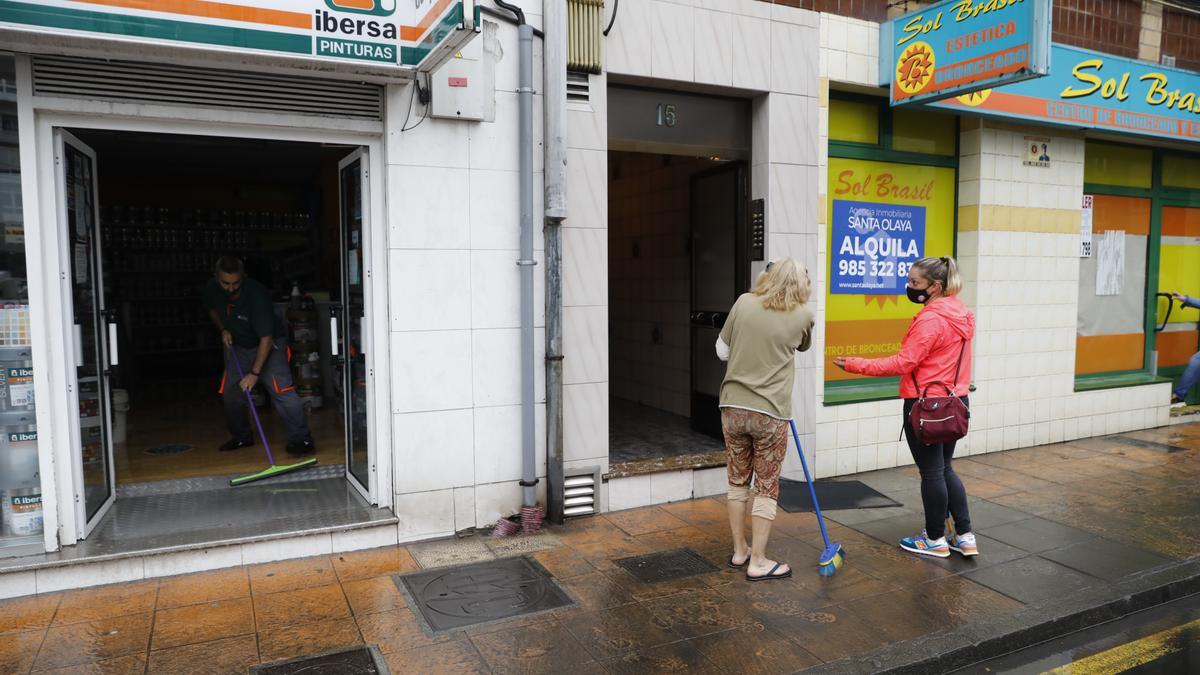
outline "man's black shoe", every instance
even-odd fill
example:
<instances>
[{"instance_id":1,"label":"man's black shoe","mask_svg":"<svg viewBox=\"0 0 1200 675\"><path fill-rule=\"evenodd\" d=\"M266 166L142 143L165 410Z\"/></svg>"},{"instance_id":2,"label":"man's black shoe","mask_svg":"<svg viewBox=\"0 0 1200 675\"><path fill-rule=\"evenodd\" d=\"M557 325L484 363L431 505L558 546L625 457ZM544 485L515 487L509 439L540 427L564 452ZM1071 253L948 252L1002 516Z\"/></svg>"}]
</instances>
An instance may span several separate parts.
<instances>
[{"instance_id":1,"label":"man's black shoe","mask_svg":"<svg viewBox=\"0 0 1200 675\"><path fill-rule=\"evenodd\" d=\"M290 442L287 446L287 452L292 455L309 455L315 452L315 443L311 441L295 442Z\"/></svg>"},{"instance_id":2,"label":"man's black shoe","mask_svg":"<svg viewBox=\"0 0 1200 675\"><path fill-rule=\"evenodd\" d=\"M243 441L235 439L230 439L223 444L217 449L221 452L225 452L237 450L245 447L253 446L253 441Z\"/></svg>"}]
</instances>

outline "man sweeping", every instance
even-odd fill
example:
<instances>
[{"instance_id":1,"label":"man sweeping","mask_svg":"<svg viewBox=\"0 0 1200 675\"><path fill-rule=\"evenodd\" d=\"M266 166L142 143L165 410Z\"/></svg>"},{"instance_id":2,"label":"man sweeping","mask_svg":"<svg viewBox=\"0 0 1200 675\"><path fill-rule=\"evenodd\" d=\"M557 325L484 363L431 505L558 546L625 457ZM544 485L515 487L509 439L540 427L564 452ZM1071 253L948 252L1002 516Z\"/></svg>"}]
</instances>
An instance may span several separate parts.
<instances>
[{"instance_id":1,"label":"man sweeping","mask_svg":"<svg viewBox=\"0 0 1200 675\"><path fill-rule=\"evenodd\" d=\"M253 434L248 417L249 392L261 381L271 397L274 408L284 422L288 439L287 450L292 455L311 455L316 449L305 415L303 402L296 392L286 355L287 349L282 323L275 314L267 288L253 279L247 278L242 260L232 256L221 256L215 266L214 277L205 288L203 301L211 319L219 330L226 355L226 363L221 388L227 426L232 437L218 448L223 452L254 445ZM236 355L238 363L229 358L230 353Z\"/></svg>"}]
</instances>

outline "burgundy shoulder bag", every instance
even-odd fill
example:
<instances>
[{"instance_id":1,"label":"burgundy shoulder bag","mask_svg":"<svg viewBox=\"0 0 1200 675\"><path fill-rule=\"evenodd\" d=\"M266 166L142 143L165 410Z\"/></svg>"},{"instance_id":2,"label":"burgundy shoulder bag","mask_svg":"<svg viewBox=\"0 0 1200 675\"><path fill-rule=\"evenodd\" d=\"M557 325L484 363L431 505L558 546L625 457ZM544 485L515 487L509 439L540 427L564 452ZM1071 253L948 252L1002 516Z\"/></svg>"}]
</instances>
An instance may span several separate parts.
<instances>
[{"instance_id":1,"label":"burgundy shoulder bag","mask_svg":"<svg viewBox=\"0 0 1200 675\"><path fill-rule=\"evenodd\" d=\"M918 397L909 414L909 421L918 441L925 445L935 445L959 440L967 434L970 415L968 406L954 393L958 378L966 342L964 339L956 366L953 386L948 386L941 382L928 383L923 391L915 379L915 370L911 375L918 392ZM929 389L939 385L946 389L948 396L929 396Z\"/></svg>"}]
</instances>

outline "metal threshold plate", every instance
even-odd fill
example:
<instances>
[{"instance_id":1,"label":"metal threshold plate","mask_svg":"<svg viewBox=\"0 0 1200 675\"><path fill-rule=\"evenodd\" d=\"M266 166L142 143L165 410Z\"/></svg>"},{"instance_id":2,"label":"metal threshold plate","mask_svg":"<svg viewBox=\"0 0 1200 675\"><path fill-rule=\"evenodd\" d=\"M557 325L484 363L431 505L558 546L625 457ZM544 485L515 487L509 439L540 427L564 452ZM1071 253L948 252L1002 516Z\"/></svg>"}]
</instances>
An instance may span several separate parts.
<instances>
[{"instance_id":1,"label":"metal threshold plate","mask_svg":"<svg viewBox=\"0 0 1200 675\"><path fill-rule=\"evenodd\" d=\"M421 617L433 633L438 633L576 605L567 594L541 565L529 558L516 557L396 576L395 581L409 596Z\"/></svg>"},{"instance_id":2,"label":"metal threshold plate","mask_svg":"<svg viewBox=\"0 0 1200 675\"><path fill-rule=\"evenodd\" d=\"M678 579L718 571L719 569L691 549L683 548L615 560L613 562L644 583L654 583Z\"/></svg>"},{"instance_id":3,"label":"metal threshold plate","mask_svg":"<svg viewBox=\"0 0 1200 675\"><path fill-rule=\"evenodd\" d=\"M364 646L302 657L280 662L253 667L249 672L253 675L390 675L382 656L376 648Z\"/></svg>"}]
</instances>

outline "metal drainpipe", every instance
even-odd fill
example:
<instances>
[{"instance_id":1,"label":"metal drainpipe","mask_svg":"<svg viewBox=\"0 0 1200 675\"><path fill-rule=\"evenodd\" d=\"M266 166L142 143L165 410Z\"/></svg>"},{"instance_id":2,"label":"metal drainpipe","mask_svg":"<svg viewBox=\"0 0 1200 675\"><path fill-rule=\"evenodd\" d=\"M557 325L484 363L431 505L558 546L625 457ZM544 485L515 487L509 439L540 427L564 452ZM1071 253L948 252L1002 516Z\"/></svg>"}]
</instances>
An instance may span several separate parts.
<instances>
[{"instance_id":1,"label":"metal drainpipe","mask_svg":"<svg viewBox=\"0 0 1200 675\"><path fill-rule=\"evenodd\" d=\"M552 523L561 524L564 519L564 474L562 313L561 226L567 215L565 188L566 157L565 134L566 102L567 14L564 0L543 0L543 27L547 36L543 38L543 74L545 186L545 212L544 235L545 241L546 379L547 491L547 516Z\"/></svg>"},{"instance_id":2,"label":"metal drainpipe","mask_svg":"<svg viewBox=\"0 0 1200 675\"><path fill-rule=\"evenodd\" d=\"M529 507L537 505L536 487L535 402L534 369L534 268L536 264L533 254L533 66L533 27L526 22L523 10L502 0L495 0L498 6L514 14L518 23L519 51L519 151L520 251L517 264L520 268L520 312L521 334L520 338L522 431L523 464L521 485L523 489L523 506Z\"/></svg>"}]
</instances>

